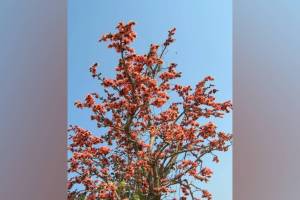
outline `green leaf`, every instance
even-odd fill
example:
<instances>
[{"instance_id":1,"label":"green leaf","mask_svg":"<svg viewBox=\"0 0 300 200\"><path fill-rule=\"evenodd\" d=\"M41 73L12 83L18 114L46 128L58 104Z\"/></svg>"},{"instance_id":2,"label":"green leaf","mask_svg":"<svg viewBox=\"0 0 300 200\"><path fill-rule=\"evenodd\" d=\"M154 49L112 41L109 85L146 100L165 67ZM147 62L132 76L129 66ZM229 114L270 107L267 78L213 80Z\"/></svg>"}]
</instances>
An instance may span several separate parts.
<instances>
[{"instance_id":1,"label":"green leaf","mask_svg":"<svg viewBox=\"0 0 300 200\"><path fill-rule=\"evenodd\" d=\"M126 186L126 182L124 180L120 182L119 186L120 188L124 188Z\"/></svg>"},{"instance_id":2,"label":"green leaf","mask_svg":"<svg viewBox=\"0 0 300 200\"><path fill-rule=\"evenodd\" d=\"M85 194L81 194L75 199L80 200L85 200Z\"/></svg>"},{"instance_id":3,"label":"green leaf","mask_svg":"<svg viewBox=\"0 0 300 200\"><path fill-rule=\"evenodd\" d=\"M140 198L138 194L134 194L133 196L133 200L140 200Z\"/></svg>"}]
</instances>

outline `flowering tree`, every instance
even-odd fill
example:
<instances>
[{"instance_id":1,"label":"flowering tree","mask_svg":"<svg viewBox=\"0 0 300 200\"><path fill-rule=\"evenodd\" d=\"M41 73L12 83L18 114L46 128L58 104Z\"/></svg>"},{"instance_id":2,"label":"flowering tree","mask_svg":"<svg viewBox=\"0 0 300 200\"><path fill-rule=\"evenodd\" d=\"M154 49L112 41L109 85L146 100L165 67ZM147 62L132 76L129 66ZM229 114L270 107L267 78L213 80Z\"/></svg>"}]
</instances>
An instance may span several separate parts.
<instances>
[{"instance_id":1,"label":"flowering tree","mask_svg":"<svg viewBox=\"0 0 300 200\"><path fill-rule=\"evenodd\" d=\"M68 183L68 199L86 199L91 200L100 199L123 200L158 200L164 198L171 199L172 193L182 190L179 199L212 199L212 195L202 187L214 173L207 167L203 160L204 156L211 155L213 161L218 162L218 158L213 152L218 151L227 151L233 135L218 131L216 126L210 119L217 118L222 118L224 114L231 111L232 105L230 101L218 103L215 99L216 88L208 82L214 81L212 77L208 76L198 83L194 89L190 86L183 86L174 83L174 79L181 77L181 73L176 71L176 64L172 63L168 65L164 64L162 58L170 44L174 42L175 28L169 31L167 39L162 45L151 44L149 52L144 55L138 55L130 45L136 38L136 34L133 29L135 22L129 22L128 24L120 23L116 26L117 32L107 34L101 37L100 41L108 42L108 47L113 49L121 56L115 69L116 73L114 78L110 79L97 72L97 63L90 68L91 76L100 81L103 88L103 94L91 93L87 95L84 101L75 103L76 107L90 109L92 113L90 120L94 120L102 133L98 136L78 126L69 126L69 144L68 149L71 153L68 163L69 178ZM172 102L169 96L172 92L178 94L178 101Z\"/></svg>"}]
</instances>

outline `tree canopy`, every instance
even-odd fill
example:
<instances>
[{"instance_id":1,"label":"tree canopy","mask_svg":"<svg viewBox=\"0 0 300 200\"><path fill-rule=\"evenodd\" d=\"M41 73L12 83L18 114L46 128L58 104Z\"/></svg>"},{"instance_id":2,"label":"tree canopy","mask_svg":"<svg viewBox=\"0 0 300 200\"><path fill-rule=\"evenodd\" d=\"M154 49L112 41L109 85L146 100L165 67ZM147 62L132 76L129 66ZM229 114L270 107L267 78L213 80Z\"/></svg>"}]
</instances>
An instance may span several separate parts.
<instances>
[{"instance_id":1,"label":"tree canopy","mask_svg":"<svg viewBox=\"0 0 300 200\"><path fill-rule=\"evenodd\" d=\"M75 106L80 109L89 109L91 113L91 120L95 121L101 134L95 134L76 125L70 125L68 149L71 153L68 163L68 199L84 199L93 200L100 199L123 200L159 200L163 198L172 199L170 195L176 191L176 186L181 188L181 196L177 199L212 199L212 194L203 188L205 184L211 177L213 172L202 159L209 154L214 162L220 162L215 152L225 152L231 144L232 134L218 131L213 119L222 117L232 109L231 101L217 102L215 95L218 91L212 83L214 79L210 76L205 77L194 87L176 84L176 80L183 75L176 70L176 63L165 64L163 58L166 50L174 41L175 27L168 32L167 38L161 45L151 44L149 50L146 54L137 54L135 50L131 45L137 37L134 30L135 22L130 22L126 24L121 22L117 25L115 33L109 33L102 36L99 41L108 43L108 48L114 49L120 56L115 71L115 78L104 77L99 71L97 62L90 67L91 76L101 83L103 91L100 95L98 92L88 94L83 101L76 101ZM177 94L179 100L175 101L170 96L171 92ZM207 118L207 122L202 121Z\"/></svg>"}]
</instances>

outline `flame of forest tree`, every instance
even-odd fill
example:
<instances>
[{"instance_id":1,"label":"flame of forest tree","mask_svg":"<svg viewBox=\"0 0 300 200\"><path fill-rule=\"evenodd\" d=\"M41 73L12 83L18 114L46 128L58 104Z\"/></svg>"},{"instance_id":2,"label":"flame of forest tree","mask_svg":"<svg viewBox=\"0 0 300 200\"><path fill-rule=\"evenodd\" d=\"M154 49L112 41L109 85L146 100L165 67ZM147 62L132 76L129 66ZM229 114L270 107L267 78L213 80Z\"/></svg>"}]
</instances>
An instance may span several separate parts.
<instances>
[{"instance_id":1,"label":"flame of forest tree","mask_svg":"<svg viewBox=\"0 0 300 200\"><path fill-rule=\"evenodd\" d=\"M183 200L189 198L196 200L203 199L212 200L212 194L203 188L214 172L203 161L204 156L212 156L212 160L218 164L219 160L215 152L226 152L232 139L232 135L218 130L212 119L217 118L222 118L224 114L230 112L232 107L231 101L216 102L215 94L217 91L211 83L214 79L210 76L205 77L194 87L176 84L173 80L181 77L181 73L176 70L176 63L165 64L163 58L166 50L174 41L175 28L170 30L166 40L160 45L151 43L148 53L140 56L131 46L137 35L134 30L135 22L119 23L116 28L116 33L109 33L101 37L99 41L108 43L108 48L114 49L120 56L115 71L115 78L104 77L97 69L99 65L96 63L90 67L91 76L101 83L103 90L101 94L94 92L87 95L83 101L76 101L75 106L81 109L89 109L91 113L91 120L95 121L100 131L95 134L78 126L69 126L69 138L70 142L68 149L71 153L68 163L68 199L81 199L94 200L98 199L121 200L156 200L164 198L171 199L176 199L172 193L181 191L178 199ZM178 101L172 101L169 96L172 92L179 95ZM201 119L208 119L205 124Z\"/></svg>"}]
</instances>

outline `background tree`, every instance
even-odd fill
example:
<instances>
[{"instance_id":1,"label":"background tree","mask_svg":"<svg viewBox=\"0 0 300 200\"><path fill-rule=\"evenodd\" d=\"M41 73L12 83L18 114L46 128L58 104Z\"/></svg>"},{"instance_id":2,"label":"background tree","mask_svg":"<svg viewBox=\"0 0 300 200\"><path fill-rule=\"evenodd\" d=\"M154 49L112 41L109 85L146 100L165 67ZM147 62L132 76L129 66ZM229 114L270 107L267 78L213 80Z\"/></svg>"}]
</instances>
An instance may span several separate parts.
<instances>
[{"instance_id":1,"label":"background tree","mask_svg":"<svg viewBox=\"0 0 300 200\"><path fill-rule=\"evenodd\" d=\"M106 34L99 41L108 42L108 48L112 48L120 55L114 78L110 79L97 72L98 63L94 64L90 69L92 77L100 81L103 88L103 94L93 93L88 94L83 102L75 102L76 107L90 109L92 113L91 120L96 121L98 127L101 132L100 137L78 126L69 126L69 137L70 143L67 149L71 152L68 169L69 176L68 185L68 199L73 199L150 200L170 199L170 194L176 192L176 186L180 186L182 194L178 199L212 199L212 195L202 187L209 179L213 173L203 160L204 156L211 155L214 162L218 162L218 158L213 152L218 151L227 151L233 135L218 130L216 125L212 122L212 118L222 118L224 114L231 111L232 105L230 101L222 102L216 102L215 95L217 91L210 82L214 79L208 75L194 87L178 85L174 80L181 77L181 73L176 71L176 64L165 65L162 58L170 44L174 42L175 27L168 32L168 37L162 45L151 44L149 52L144 55L138 55L130 45L136 39L136 34L133 29L135 22L119 23L116 28L118 32ZM171 92L178 94L178 101L171 101L170 96Z\"/></svg>"}]
</instances>

